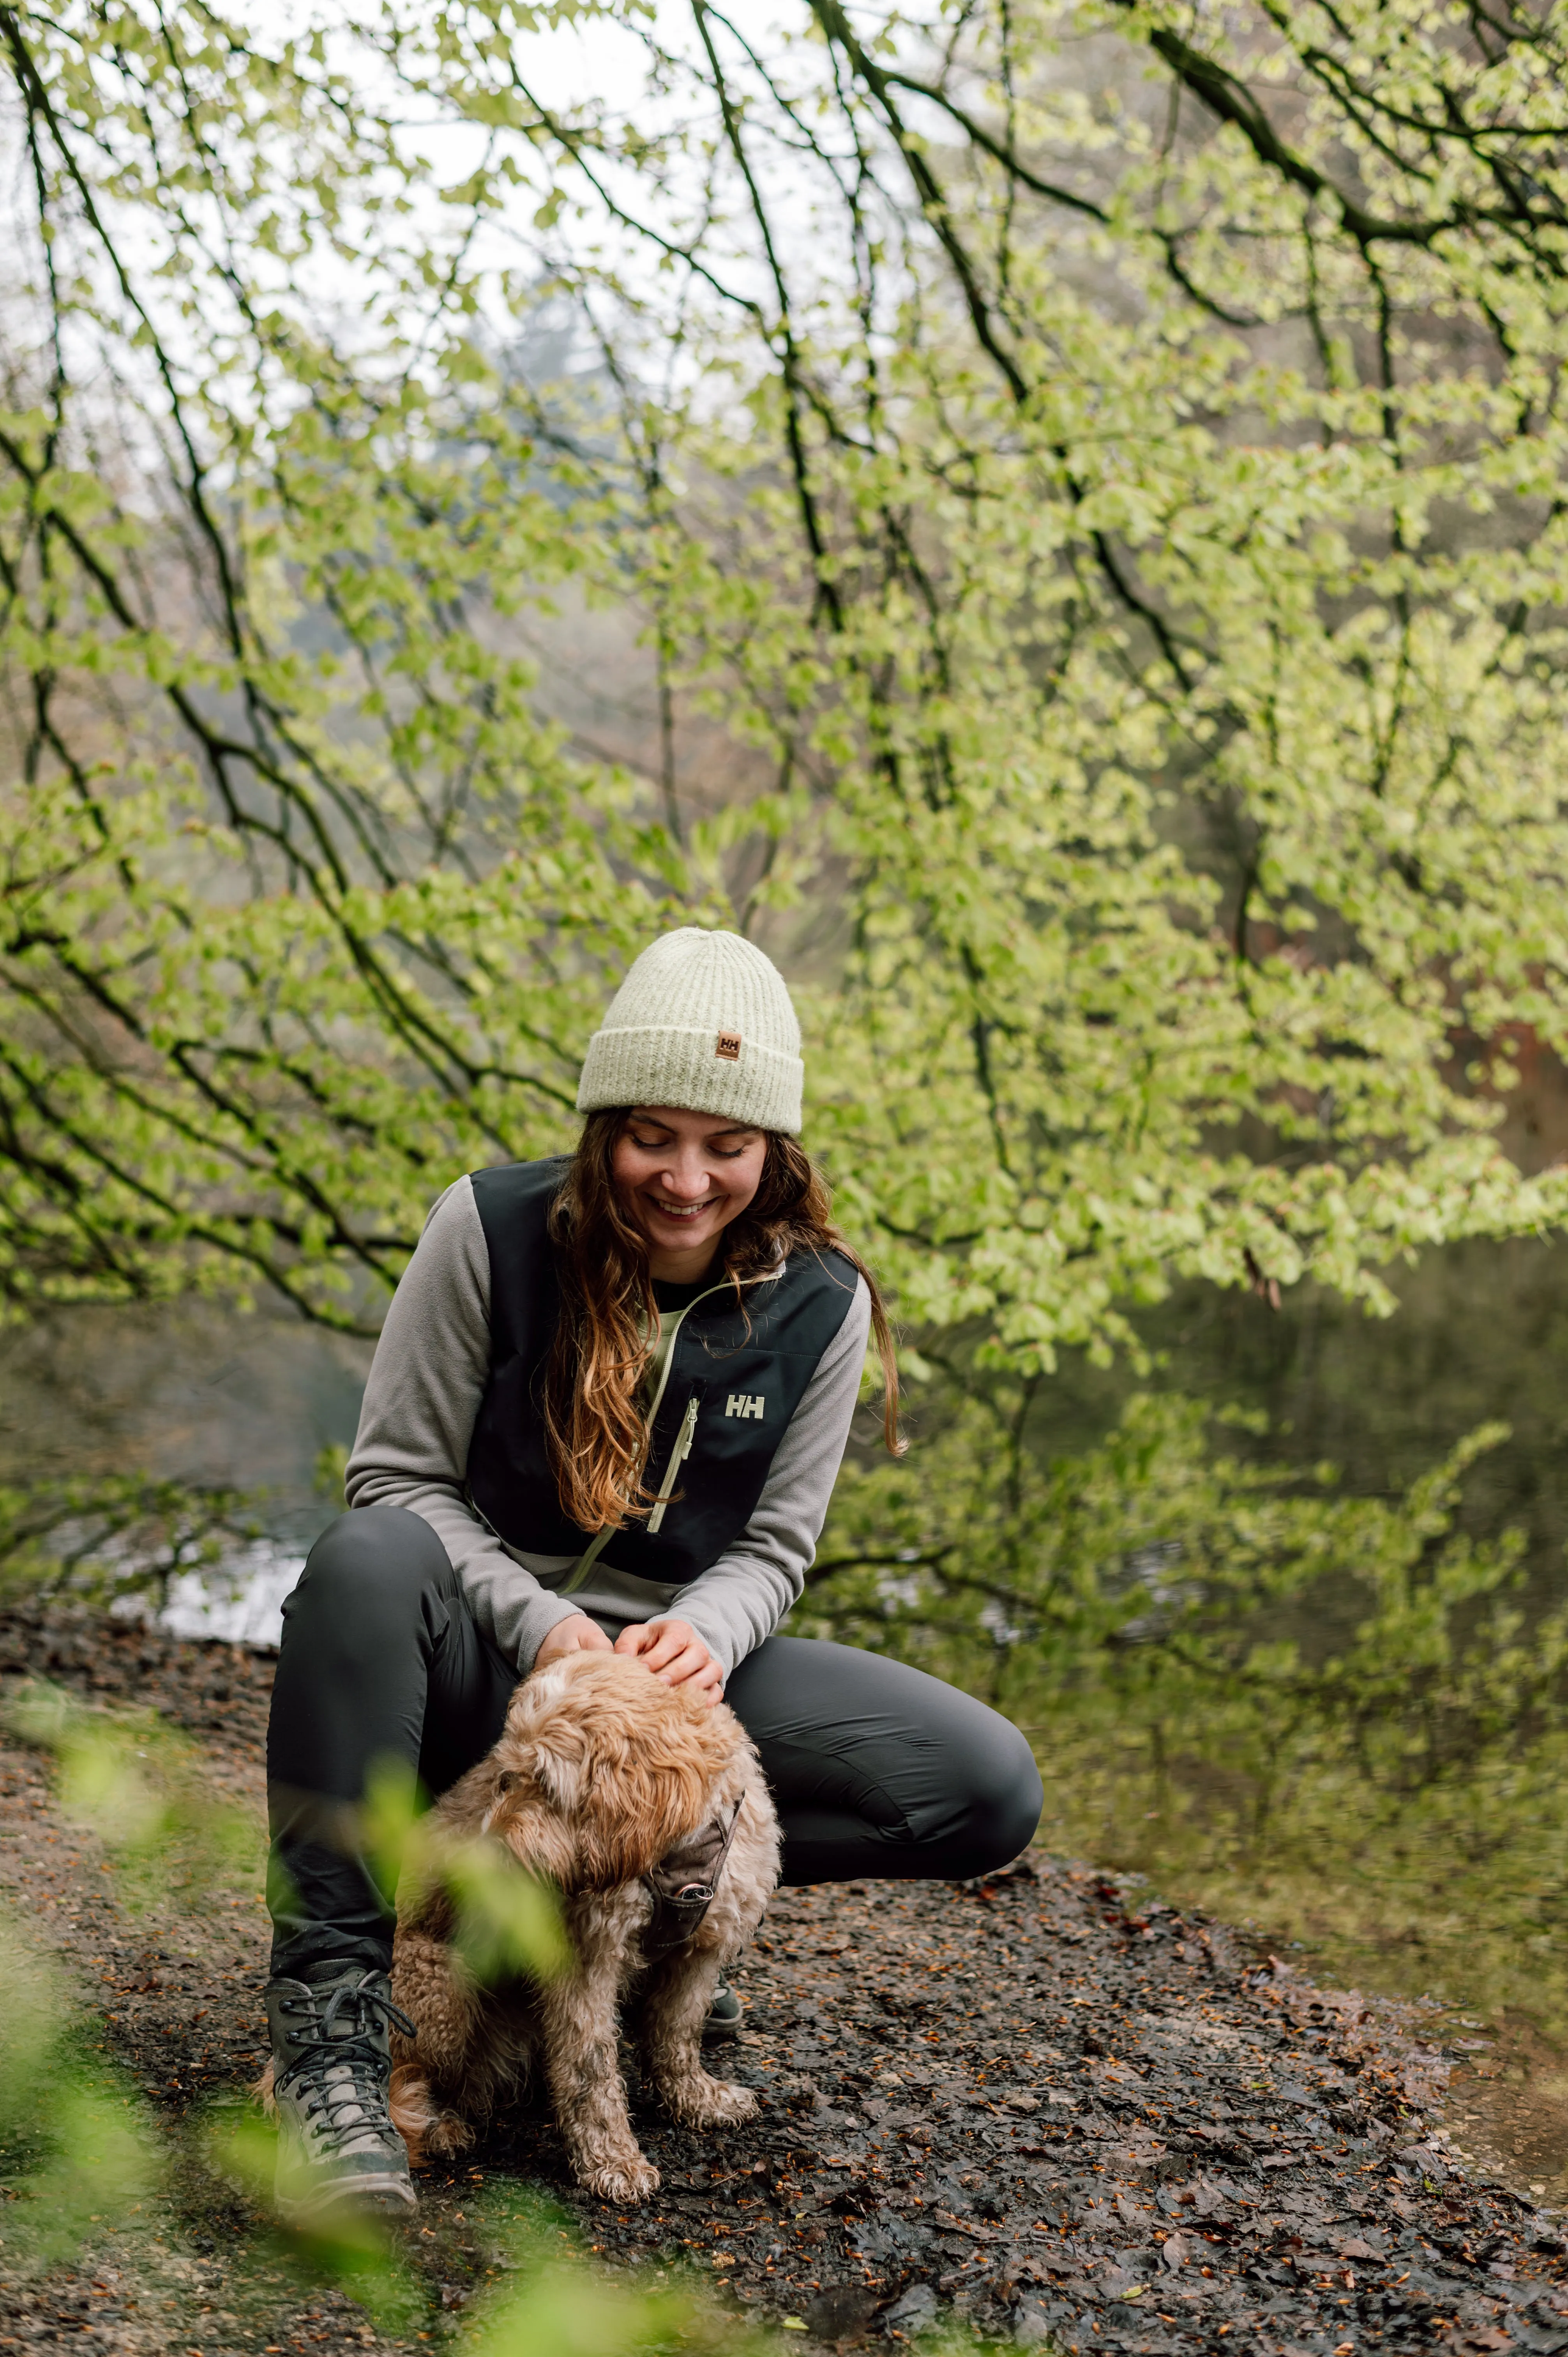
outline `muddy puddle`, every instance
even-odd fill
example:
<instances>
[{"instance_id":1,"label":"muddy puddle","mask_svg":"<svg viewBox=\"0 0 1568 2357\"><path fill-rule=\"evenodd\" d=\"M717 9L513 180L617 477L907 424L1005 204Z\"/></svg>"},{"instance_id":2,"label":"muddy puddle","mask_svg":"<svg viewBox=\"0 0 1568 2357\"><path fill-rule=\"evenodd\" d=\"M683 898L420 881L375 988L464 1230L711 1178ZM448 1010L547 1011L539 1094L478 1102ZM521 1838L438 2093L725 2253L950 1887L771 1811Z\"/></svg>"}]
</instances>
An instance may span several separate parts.
<instances>
[{"instance_id":1,"label":"muddy puddle","mask_svg":"<svg viewBox=\"0 0 1568 2357\"><path fill-rule=\"evenodd\" d=\"M1506 2016L1490 2018L1446 2010L1430 2015L1423 2026L1453 2064L1444 2116L1455 2152L1552 2210L1568 2210L1568 2059L1526 2018Z\"/></svg>"}]
</instances>

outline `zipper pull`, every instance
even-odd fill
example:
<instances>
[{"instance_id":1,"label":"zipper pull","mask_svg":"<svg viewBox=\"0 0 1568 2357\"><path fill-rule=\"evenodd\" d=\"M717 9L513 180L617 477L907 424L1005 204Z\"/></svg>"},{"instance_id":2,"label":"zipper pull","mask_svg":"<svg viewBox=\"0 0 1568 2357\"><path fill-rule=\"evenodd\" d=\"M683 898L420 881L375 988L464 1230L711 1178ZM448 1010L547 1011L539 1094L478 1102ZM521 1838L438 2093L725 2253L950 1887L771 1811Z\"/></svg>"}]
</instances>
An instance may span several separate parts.
<instances>
[{"instance_id":1,"label":"zipper pull","mask_svg":"<svg viewBox=\"0 0 1568 2357\"><path fill-rule=\"evenodd\" d=\"M700 1384L693 1391L688 1402L678 1434L660 1484L655 1505L648 1520L647 1527L650 1534L656 1534L660 1527L682 1465L690 1454L693 1444L695 1426L704 1385Z\"/></svg>"}]
</instances>

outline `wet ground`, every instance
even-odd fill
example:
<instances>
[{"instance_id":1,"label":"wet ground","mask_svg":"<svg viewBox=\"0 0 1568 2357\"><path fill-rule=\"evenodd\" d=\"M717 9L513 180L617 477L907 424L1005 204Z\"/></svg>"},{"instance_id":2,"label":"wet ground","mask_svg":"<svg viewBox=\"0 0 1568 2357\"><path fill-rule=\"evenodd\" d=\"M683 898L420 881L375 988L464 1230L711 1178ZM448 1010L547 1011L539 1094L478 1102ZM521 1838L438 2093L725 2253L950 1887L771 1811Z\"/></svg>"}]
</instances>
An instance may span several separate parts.
<instances>
[{"instance_id":1,"label":"wet ground","mask_svg":"<svg viewBox=\"0 0 1568 2357\"><path fill-rule=\"evenodd\" d=\"M1505 2013L1496 2020L1454 2011L1434 2009L1422 2019L1426 2033L1440 2040L1453 2061L1444 2115L1456 2152L1469 2155L1559 2212L1568 2205L1568 2071L1563 2058L1526 2018Z\"/></svg>"},{"instance_id":2,"label":"wet ground","mask_svg":"<svg viewBox=\"0 0 1568 2357\"><path fill-rule=\"evenodd\" d=\"M40 2282L0 2279L0 2346L230 2352L431 2348L454 2327L497 2263L477 2209L506 2186L547 2191L604 2266L682 2262L736 2312L790 2319L794 2347L907 2340L948 2313L1015 2347L1151 2352L1568 2351L1568 2244L1530 2196L1459 2162L1442 2124L1451 2072L1460 2069L1459 2125L1497 2050L1450 2018L1433 2040L1395 2007L1330 1991L1093 1870L1038 1858L981 1885L858 1885L779 1894L738 1979L747 2026L726 2067L764 2093L759 2121L708 2138L676 2129L639 2094L638 2127L664 2182L646 2209L616 2213L568 2185L554 2129L541 2108L522 2112L458 2176L428 2179L409 2253L429 2309L406 2333L378 2331L340 2292L306 2300L271 2264L262 2212L186 2160L137 2266L106 2247ZM265 1921L252 1888L199 1908L133 1915L103 1856L59 1814L44 1756L15 1743L0 1748L0 1890L66 1958L102 2026L102 2047L131 2072L176 2147L191 2107L237 2093L257 2064ZM103 1704L151 1704L198 1738L214 1785L258 1808L269 1658L137 1629L0 1614L0 1675L45 1674Z\"/></svg>"}]
</instances>

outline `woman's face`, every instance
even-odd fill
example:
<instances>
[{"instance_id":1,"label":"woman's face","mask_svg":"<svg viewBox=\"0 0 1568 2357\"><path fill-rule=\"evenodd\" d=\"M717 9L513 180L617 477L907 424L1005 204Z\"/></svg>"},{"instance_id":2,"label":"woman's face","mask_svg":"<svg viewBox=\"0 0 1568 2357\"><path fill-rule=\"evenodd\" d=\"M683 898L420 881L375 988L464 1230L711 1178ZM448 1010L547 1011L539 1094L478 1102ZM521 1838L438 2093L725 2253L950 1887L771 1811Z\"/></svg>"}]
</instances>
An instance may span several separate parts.
<instances>
[{"instance_id":1,"label":"woman's face","mask_svg":"<svg viewBox=\"0 0 1568 2357\"><path fill-rule=\"evenodd\" d=\"M648 1240L652 1275L670 1282L693 1282L707 1274L724 1229L752 1203L762 1176L768 1146L767 1132L680 1109L639 1107L629 1113L613 1151L612 1172L622 1210Z\"/></svg>"}]
</instances>

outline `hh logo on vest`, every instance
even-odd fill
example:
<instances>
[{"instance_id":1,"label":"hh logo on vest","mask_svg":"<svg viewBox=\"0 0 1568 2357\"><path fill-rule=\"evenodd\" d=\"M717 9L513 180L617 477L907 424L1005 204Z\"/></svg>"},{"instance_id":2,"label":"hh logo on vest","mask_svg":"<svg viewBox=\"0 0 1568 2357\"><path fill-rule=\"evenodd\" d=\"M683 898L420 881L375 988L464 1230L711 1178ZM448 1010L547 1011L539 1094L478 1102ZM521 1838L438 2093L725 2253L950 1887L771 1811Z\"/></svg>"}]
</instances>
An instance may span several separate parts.
<instances>
[{"instance_id":1,"label":"hh logo on vest","mask_svg":"<svg viewBox=\"0 0 1568 2357\"><path fill-rule=\"evenodd\" d=\"M764 1417L764 1395L748 1395L742 1394L730 1394L726 1401L725 1416L760 1420Z\"/></svg>"}]
</instances>

